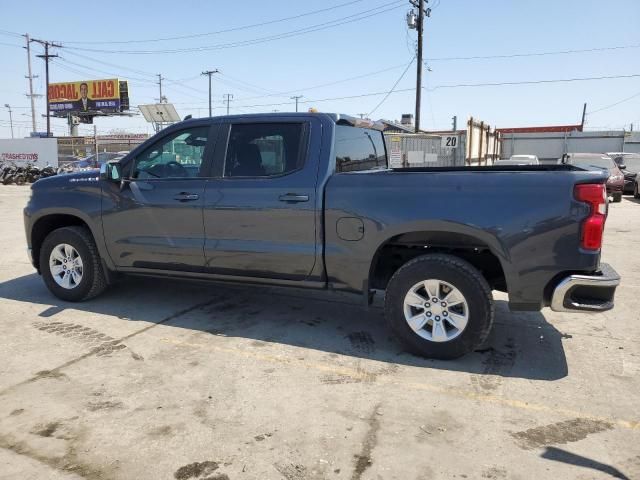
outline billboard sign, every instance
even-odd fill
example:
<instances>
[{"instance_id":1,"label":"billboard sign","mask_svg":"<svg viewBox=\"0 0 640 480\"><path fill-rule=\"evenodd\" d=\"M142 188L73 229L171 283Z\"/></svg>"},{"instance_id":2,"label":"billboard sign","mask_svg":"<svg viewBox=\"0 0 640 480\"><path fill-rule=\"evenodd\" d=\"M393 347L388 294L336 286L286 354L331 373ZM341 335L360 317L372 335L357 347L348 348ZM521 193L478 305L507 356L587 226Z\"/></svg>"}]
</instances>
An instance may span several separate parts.
<instances>
[{"instance_id":1,"label":"billboard sign","mask_svg":"<svg viewBox=\"0 0 640 480\"><path fill-rule=\"evenodd\" d=\"M49 97L49 109L53 114L64 115L71 113L78 114L96 112L117 112L121 111L121 106L120 83L118 79L106 79L102 80L91 80L76 82L53 83L49 85L48 91Z\"/></svg>"},{"instance_id":2,"label":"billboard sign","mask_svg":"<svg viewBox=\"0 0 640 480\"><path fill-rule=\"evenodd\" d=\"M42 167L49 165L56 167L58 166L58 144L56 138L24 138L22 139L0 139L0 163L12 163L23 166L27 164L33 164Z\"/></svg>"}]
</instances>

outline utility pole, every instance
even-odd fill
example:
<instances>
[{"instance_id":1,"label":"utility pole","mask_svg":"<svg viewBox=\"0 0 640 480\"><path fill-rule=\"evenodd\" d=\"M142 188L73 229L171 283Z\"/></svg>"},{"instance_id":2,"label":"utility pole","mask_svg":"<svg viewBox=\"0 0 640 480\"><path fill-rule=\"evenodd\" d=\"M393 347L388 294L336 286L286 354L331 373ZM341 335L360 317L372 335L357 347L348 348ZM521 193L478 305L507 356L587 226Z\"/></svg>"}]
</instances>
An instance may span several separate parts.
<instances>
[{"instance_id":1,"label":"utility pole","mask_svg":"<svg viewBox=\"0 0 640 480\"><path fill-rule=\"evenodd\" d=\"M229 115L230 102L233 98L233 94L228 94L228 93L223 95L224 97L224 102L225 102L227 107L226 110L226 114Z\"/></svg>"},{"instance_id":2,"label":"utility pole","mask_svg":"<svg viewBox=\"0 0 640 480\"><path fill-rule=\"evenodd\" d=\"M14 136L13 126L12 117L12 112L11 108L9 104L5 104L4 106L8 109L9 113L10 121L11 137L13 140Z\"/></svg>"},{"instance_id":3,"label":"utility pole","mask_svg":"<svg viewBox=\"0 0 640 480\"><path fill-rule=\"evenodd\" d=\"M410 0L410 3L418 10L417 21L415 24L412 23L415 17L409 16L407 19L409 23L409 28L416 28L418 33L417 57L416 90L415 121L415 133L419 132L420 126L421 95L422 83L423 49L423 28L425 14L429 18L432 9L428 8L425 11L425 4L429 0Z\"/></svg>"},{"instance_id":4,"label":"utility pole","mask_svg":"<svg viewBox=\"0 0 640 480\"><path fill-rule=\"evenodd\" d=\"M163 97L162 90L162 80L164 79L162 76L162 74L157 74L158 79L159 91L159 103L166 103L167 98Z\"/></svg>"},{"instance_id":5,"label":"utility pole","mask_svg":"<svg viewBox=\"0 0 640 480\"><path fill-rule=\"evenodd\" d=\"M52 42L35 39L30 40L36 42L44 46L45 52L43 55L36 55L40 58L43 58L45 62L46 103L47 137L51 137L50 124L50 119L49 96L49 59L57 57L59 56L54 54L49 54L49 47L59 48L63 46Z\"/></svg>"},{"instance_id":6,"label":"utility pole","mask_svg":"<svg viewBox=\"0 0 640 480\"><path fill-rule=\"evenodd\" d=\"M209 89L208 88L209 100L209 117L212 117L212 75L219 72L218 68L214 70L203 71L200 75L207 75L209 81L208 85Z\"/></svg>"},{"instance_id":7,"label":"utility pole","mask_svg":"<svg viewBox=\"0 0 640 480\"><path fill-rule=\"evenodd\" d=\"M298 103L300 98L303 98L303 95L297 95L290 97L290 98L295 100L296 108L296 110L294 111L298 112Z\"/></svg>"},{"instance_id":8,"label":"utility pole","mask_svg":"<svg viewBox=\"0 0 640 480\"><path fill-rule=\"evenodd\" d=\"M35 97L42 96L34 94L33 89L33 79L38 77L32 74L31 54L30 49L30 45L31 41L29 35L25 34L24 36L26 40L26 47L28 63L28 76L26 77L29 81L29 94L26 95L30 98L31 109L32 125L32 133L37 131L36 117L35 106Z\"/></svg>"},{"instance_id":9,"label":"utility pole","mask_svg":"<svg viewBox=\"0 0 640 480\"><path fill-rule=\"evenodd\" d=\"M457 116L454 115L452 118L452 131L457 131Z\"/></svg>"},{"instance_id":10,"label":"utility pole","mask_svg":"<svg viewBox=\"0 0 640 480\"><path fill-rule=\"evenodd\" d=\"M363 118L364 120L364 118L366 114L364 113L358 113L358 114L362 120Z\"/></svg>"},{"instance_id":11,"label":"utility pole","mask_svg":"<svg viewBox=\"0 0 640 480\"><path fill-rule=\"evenodd\" d=\"M585 122L586 115L587 103L585 102L583 106L583 109L581 123L581 131L583 130Z\"/></svg>"}]
</instances>

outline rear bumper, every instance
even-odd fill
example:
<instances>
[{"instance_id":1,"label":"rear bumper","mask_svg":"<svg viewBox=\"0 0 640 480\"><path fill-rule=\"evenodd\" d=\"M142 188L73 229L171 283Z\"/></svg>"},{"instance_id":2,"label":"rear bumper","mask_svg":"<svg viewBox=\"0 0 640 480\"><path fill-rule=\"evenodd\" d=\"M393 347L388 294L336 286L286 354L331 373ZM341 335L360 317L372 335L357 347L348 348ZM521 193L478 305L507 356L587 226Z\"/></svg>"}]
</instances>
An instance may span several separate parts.
<instances>
[{"instance_id":1,"label":"rear bumper","mask_svg":"<svg viewBox=\"0 0 640 480\"><path fill-rule=\"evenodd\" d=\"M550 305L552 310L562 312L600 312L609 310L613 308L615 290L620 282L620 275L610 266L604 263L600 265L600 270L591 274L572 274L563 279L554 289Z\"/></svg>"},{"instance_id":2,"label":"rear bumper","mask_svg":"<svg viewBox=\"0 0 640 480\"><path fill-rule=\"evenodd\" d=\"M607 184L606 187L607 194L620 193L624 192L623 191L624 185L623 183L620 183L616 184Z\"/></svg>"},{"instance_id":3,"label":"rear bumper","mask_svg":"<svg viewBox=\"0 0 640 480\"><path fill-rule=\"evenodd\" d=\"M625 179L623 192L626 193L633 193L634 189L634 185L635 181L634 179Z\"/></svg>"}]
</instances>

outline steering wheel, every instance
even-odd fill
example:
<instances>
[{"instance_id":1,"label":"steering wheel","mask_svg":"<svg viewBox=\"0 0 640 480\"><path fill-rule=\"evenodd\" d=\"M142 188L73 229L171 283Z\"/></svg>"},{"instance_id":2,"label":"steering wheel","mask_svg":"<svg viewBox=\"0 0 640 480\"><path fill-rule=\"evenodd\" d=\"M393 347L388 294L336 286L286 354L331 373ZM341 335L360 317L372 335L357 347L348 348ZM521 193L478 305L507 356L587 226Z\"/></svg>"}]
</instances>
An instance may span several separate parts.
<instances>
[{"instance_id":1,"label":"steering wheel","mask_svg":"<svg viewBox=\"0 0 640 480\"><path fill-rule=\"evenodd\" d=\"M164 165L166 166L167 177L185 177L189 176L188 171L185 167L176 161L173 160Z\"/></svg>"}]
</instances>

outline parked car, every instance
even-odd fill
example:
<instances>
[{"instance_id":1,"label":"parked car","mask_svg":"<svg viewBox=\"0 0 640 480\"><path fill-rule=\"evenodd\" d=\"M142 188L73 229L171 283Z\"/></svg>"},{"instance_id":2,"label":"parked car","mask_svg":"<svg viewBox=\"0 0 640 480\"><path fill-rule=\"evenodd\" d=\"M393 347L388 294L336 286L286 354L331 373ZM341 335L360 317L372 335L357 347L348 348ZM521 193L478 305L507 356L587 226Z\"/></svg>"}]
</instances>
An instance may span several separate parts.
<instances>
[{"instance_id":1,"label":"parked car","mask_svg":"<svg viewBox=\"0 0 640 480\"><path fill-rule=\"evenodd\" d=\"M390 169L381 125L344 115L313 113L228 116L187 120L165 128L121 159L104 164L98 177L95 171L80 172L35 182L23 219L31 261L52 293L64 301L80 301L95 297L122 274L166 276L246 283L248 296L255 285L266 284L359 294L364 306L383 291L385 315L393 331L409 351L423 356L446 359L458 357L482 345L492 327L495 311L492 289L508 292L510 309L536 311L547 305L556 311L599 312L612 308L619 275L599 259L607 211L604 170L583 170L567 164L514 167L459 167Z\"/></svg>"},{"instance_id":2,"label":"parked car","mask_svg":"<svg viewBox=\"0 0 640 480\"><path fill-rule=\"evenodd\" d=\"M609 176L606 183L606 187L607 195L613 198L614 202L621 202L625 182L623 173L619 168L616 162L608 154L586 153L568 153L563 156L560 162L586 169L601 169L607 171Z\"/></svg>"},{"instance_id":3,"label":"parked car","mask_svg":"<svg viewBox=\"0 0 640 480\"><path fill-rule=\"evenodd\" d=\"M623 194L633 194L636 192L634 188L637 176L640 171L640 153L618 152L607 153L612 157L624 175L624 185Z\"/></svg>"},{"instance_id":4,"label":"parked car","mask_svg":"<svg viewBox=\"0 0 640 480\"><path fill-rule=\"evenodd\" d=\"M495 165L539 165L539 158L535 155L529 155L520 154L516 155L512 155L509 159L499 159L494 162Z\"/></svg>"}]
</instances>

